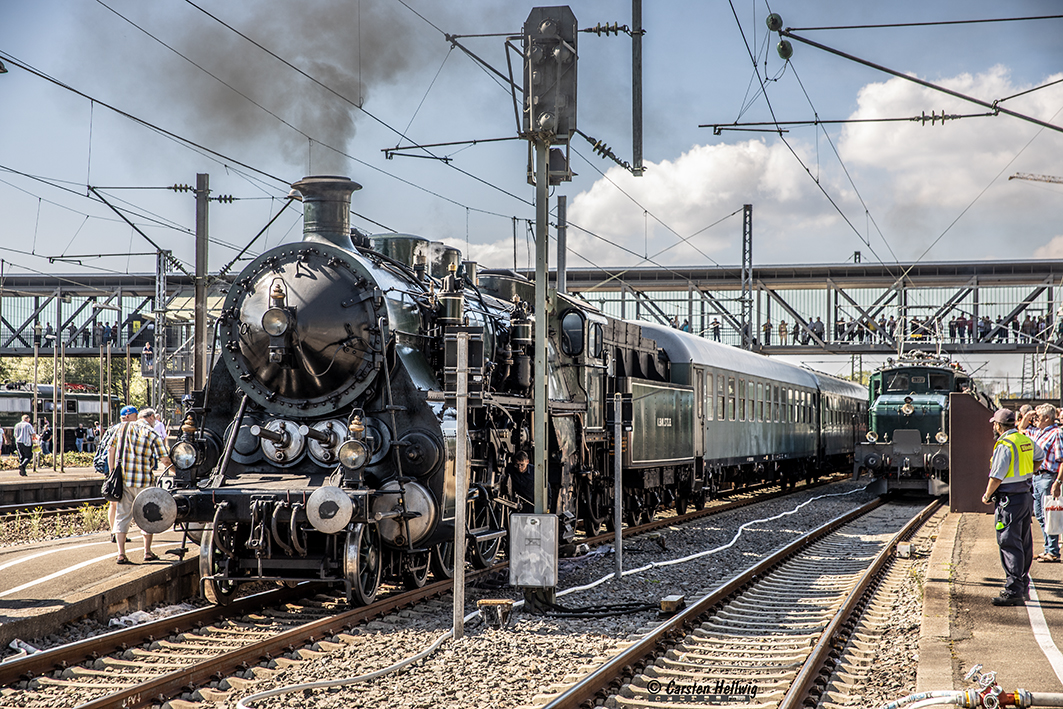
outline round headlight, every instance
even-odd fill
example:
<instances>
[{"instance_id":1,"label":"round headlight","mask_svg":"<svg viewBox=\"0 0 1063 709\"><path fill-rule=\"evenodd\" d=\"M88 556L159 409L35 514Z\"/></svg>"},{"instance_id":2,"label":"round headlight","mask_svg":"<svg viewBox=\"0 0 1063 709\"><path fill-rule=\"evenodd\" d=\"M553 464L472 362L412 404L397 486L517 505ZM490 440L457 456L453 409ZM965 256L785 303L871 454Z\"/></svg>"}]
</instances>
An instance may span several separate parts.
<instances>
[{"instance_id":1,"label":"round headlight","mask_svg":"<svg viewBox=\"0 0 1063 709\"><path fill-rule=\"evenodd\" d=\"M262 315L262 328L269 336L281 336L288 330L290 323L289 313L285 310L281 308L270 308Z\"/></svg>"},{"instance_id":2,"label":"round headlight","mask_svg":"<svg viewBox=\"0 0 1063 709\"><path fill-rule=\"evenodd\" d=\"M947 434L943 431L939 431L935 436L936 441L940 444L944 444L948 442L949 438Z\"/></svg>"},{"instance_id":3,"label":"round headlight","mask_svg":"<svg viewBox=\"0 0 1063 709\"><path fill-rule=\"evenodd\" d=\"M903 414L909 416L915 411L915 407L910 403L906 403L899 409Z\"/></svg>"},{"instance_id":4,"label":"round headlight","mask_svg":"<svg viewBox=\"0 0 1063 709\"><path fill-rule=\"evenodd\" d=\"M193 444L187 441L180 441L173 446L170 452L170 458L175 467L180 470L186 470L192 467L196 464L198 455L196 448Z\"/></svg>"},{"instance_id":5,"label":"round headlight","mask_svg":"<svg viewBox=\"0 0 1063 709\"><path fill-rule=\"evenodd\" d=\"M866 435L866 440L870 443L876 443L878 440L878 436L877 432L873 431L868 431Z\"/></svg>"},{"instance_id":6,"label":"round headlight","mask_svg":"<svg viewBox=\"0 0 1063 709\"><path fill-rule=\"evenodd\" d=\"M341 445L338 451L338 458L341 465L346 468L353 470L358 469L365 465L368 455L367 447L361 441L353 440L348 440Z\"/></svg>"}]
</instances>

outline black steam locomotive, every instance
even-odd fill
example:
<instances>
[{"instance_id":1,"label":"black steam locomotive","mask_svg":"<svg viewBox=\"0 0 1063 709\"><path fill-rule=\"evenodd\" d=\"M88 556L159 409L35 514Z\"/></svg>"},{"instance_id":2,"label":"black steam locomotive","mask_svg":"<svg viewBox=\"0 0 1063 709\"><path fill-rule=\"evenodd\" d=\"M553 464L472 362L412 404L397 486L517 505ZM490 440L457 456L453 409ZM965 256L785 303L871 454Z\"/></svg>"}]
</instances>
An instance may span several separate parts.
<instances>
[{"instance_id":1,"label":"black steam locomotive","mask_svg":"<svg viewBox=\"0 0 1063 709\"><path fill-rule=\"evenodd\" d=\"M610 318L583 301L552 291L546 313L532 313L533 285L511 271L477 272L454 249L410 235L368 237L349 230L350 194L360 186L342 177L309 177L293 185L304 197L304 241L270 249L247 266L231 286L218 321L221 354L203 391L194 392L192 405L171 455L176 472L174 490L152 489L138 497L134 511L143 530L156 533L173 525L199 536L202 584L209 600L224 604L241 582L317 580L345 584L353 603L371 603L383 578L418 587L432 574L448 578L465 559L483 568L502 553L509 514L524 503L507 469L518 452L546 445L550 505L569 537L579 523L589 535L612 519L613 465L605 402L616 392L633 394L634 423L623 448L623 513L628 523L650 518L660 506L700 507L715 491L757 480L792 480L828 467L851 465L856 442L866 430L866 401L861 387L673 330ZM471 333L473 405L461 427L447 385L448 337L460 329ZM532 441L532 384L535 376L548 378L548 441ZM466 430L471 487L466 500L455 500L456 436ZM547 327L547 371L534 372L532 350L535 327ZM454 550L455 505L467 505L467 548Z\"/></svg>"}]
</instances>

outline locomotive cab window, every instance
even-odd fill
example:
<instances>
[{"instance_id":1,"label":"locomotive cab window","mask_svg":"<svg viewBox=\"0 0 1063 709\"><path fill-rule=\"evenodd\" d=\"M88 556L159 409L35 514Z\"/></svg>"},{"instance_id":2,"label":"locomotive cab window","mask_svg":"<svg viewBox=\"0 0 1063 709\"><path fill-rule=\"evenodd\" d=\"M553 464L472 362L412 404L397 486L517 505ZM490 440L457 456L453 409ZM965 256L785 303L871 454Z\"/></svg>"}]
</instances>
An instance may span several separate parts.
<instances>
[{"instance_id":1,"label":"locomotive cab window","mask_svg":"<svg viewBox=\"0 0 1063 709\"><path fill-rule=\"evenodd\" d=\"M888 392L908 392L910 388L909 377L907 373L903 372L898 372L890 375L886 382L885 390Z\"/></svg>"},{"instance_id":2,"label":"locomotive cab window","mask_svg":"<svg viewBox=\"0 0 1063 709\"><path fill-rule=\"evenodd\" d=\"M950 375L945 372L931 372L929 375L929 389L932 391L948 391L951 389L950 382Z\"/></svg>"},{"instance_id":3,"label":"locomotive cab window","mask_svg":"<svg viewBox=\"0 0 1063 709\"><path fill-rule=\"evenodd\" d=\"M584 316L576 310L570 310L561 318L561 334L560 343L563 353L568 356L576 356L582 353L584 349Z\"/></svg>"},{"instance_id":4,"label":"locomotive cab window","mask_svg":"<svg viewBox=\"0 0 1063 709\"><path fill-rule=\"evenodd\" d=\"M589 333L589 351L591 356L598 359L602 358L604 345L604 333L603 326L599 323L593 323Z\"/></svg>"}]
</instances>

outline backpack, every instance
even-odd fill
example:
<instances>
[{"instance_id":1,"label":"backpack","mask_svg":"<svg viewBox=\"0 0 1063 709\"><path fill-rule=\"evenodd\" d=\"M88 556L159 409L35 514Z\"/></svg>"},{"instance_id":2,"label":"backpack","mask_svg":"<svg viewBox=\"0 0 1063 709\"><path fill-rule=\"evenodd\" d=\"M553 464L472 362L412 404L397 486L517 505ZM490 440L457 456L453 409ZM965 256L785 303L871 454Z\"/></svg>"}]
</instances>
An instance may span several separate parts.
<instances>
[{"instance_id":1,"label":"backpack","mask_svg":"<svg viewBox=\"0 0 1063 709\"><path fill-rule=\"evenodd\" d=\"M106 475L108 472L108 454L110 443L116 433L121 428L121 422L107 429L102 435L98 447L93 456L93 467L98 473Z\"/></svg>"}]
</instances>

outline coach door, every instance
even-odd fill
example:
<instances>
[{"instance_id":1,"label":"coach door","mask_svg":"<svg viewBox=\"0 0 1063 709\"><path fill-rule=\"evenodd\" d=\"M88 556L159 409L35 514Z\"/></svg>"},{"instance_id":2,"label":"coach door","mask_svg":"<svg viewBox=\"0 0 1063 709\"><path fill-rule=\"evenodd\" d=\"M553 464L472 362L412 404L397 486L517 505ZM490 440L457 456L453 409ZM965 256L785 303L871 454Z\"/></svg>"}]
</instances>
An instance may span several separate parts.
<instances>
[{"instance_id":1,"label":"coach door","mask_svg":"<svg viewBox=\"0 0 1063 709\"><path fill-rule=\"evenodd\" d=\"M712 398L712 393L707 387L706 371L701 367L694 367L693 383L694 387L694 455L696 459L704 456L705 447L706 417L706 406L711 406Z\"/></svg>"}]
</instances>

